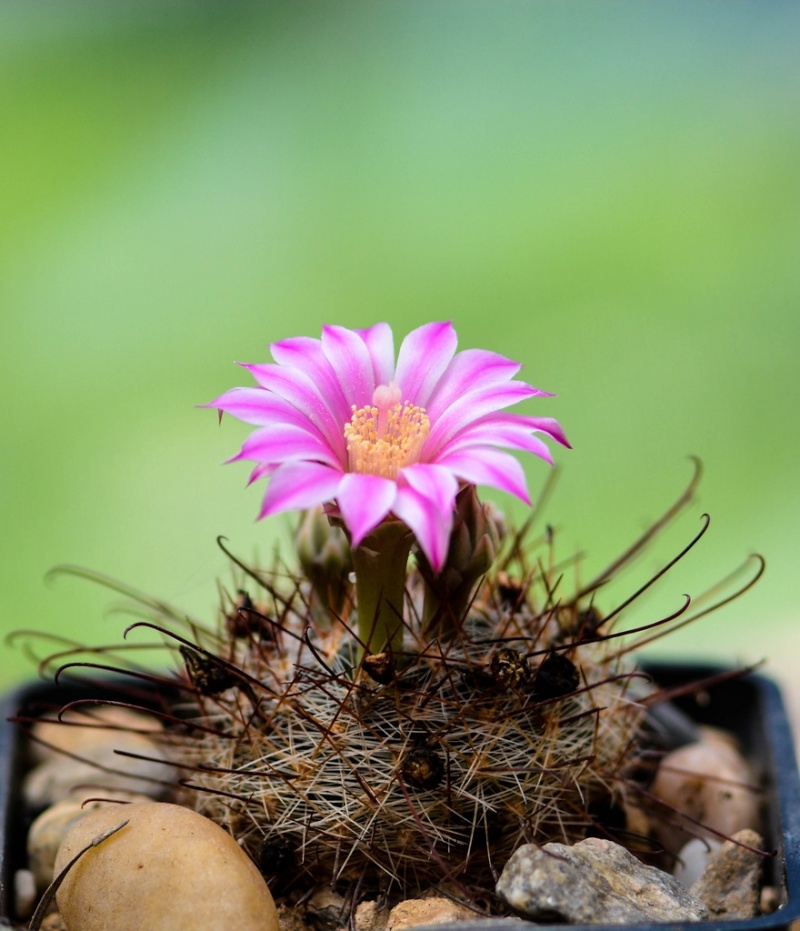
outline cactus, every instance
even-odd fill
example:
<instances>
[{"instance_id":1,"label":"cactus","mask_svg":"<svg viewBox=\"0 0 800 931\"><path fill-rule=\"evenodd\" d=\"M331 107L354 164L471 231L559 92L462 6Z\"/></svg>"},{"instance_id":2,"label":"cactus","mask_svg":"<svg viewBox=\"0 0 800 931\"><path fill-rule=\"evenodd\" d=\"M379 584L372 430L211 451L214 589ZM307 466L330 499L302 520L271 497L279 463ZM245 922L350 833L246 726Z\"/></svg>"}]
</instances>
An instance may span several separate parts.
<instances>
[{"instance_id":1,"label":"cactus","mask_svg":"<svg viewBox=\"0 0 800 931\"><path fill-rule=\"evenodd\" d=\"M397 898L443 882L468 900L496 908L493 887L505 862L521 843L573 842L595 833L641 848L647 844L648 707L659 698L632 660L632 647L709 612L714 605L687 614L688 602L671 616L630 628L626 640L621 615L702 537L708 524L666 566L604 617L595 604L597 591L691 501L700 470L684 494L609 570L570 595L558 593L561 581L551 530L546 531L535 549L493 517L492 545L500 554L496 565L476 585L461 614L429 635L422 621L427 605L442 606L442 589L430 593L430 567L421 553L407 577L401 652L365 653L357 632L358 607L351 592L337 615L331 601L323 612L318 575L290 575L282 565L269 572L248 566L222 546L236 568L233 594L224 596L217 624L207 627L168 605L84 570L67 569L129 595L138 619L127 630L131 638L143 628L155 631L177 657L176 671L165 678L145 671L121 648L117 654L118 670L162 685L170 705L159 713L167 727L161 740L181 776L172 796L222 824L243 846L279 890L330 885L349 892L352 904L375 893ZM456 520L450 556L462 566L473 564L465 540L483 552L487 536L469 532ZM61 675L95 663L73 662L69 647L52 657ZM483 526L485 511L474 502L466 510ZM98 648L103 669L108 669L108 648ZM454 579L445 561L442 576Z\"/></svg>"},{"instance_id":2,"label":"cactus","mask_svg":"<svg viewBox=\"0 0 800 931\"><path fill-rule=\"evenodd\" d=\"M409 624L401 655L368 655L354 667L357 644L349 621L321 627L290 606L259 636L240 640L227 660L237 671L221 691L187 667L197 706L181 712L204 729L174 746L181 763L194 767L192 805L232 830L268 874L308 872L318 882L354 881L366 888L415 890L446 878L475 893L486 890L520 842L575 841L593 827L593 810L624 803L626 790L621 778L630 764L643 711L631 692L632 664L619 657L615 641L574 639L566 630L577 606L534 608L527 598L511 600L490 581L448 640L423 640ZM410 580L409 606L421 600L422 581L416 573ZM267 604L259 604L257 615L272 616ZM210 670L221 668L207 655Z\"/></svg>"},{"instance_id":3,"label":"cactus","mask_svg":"<svg viewBox=\"0 0 800 931\"><path fill-rule=\"evenodd\" d=\"M272 345L275 364L248 366L259 387L233 389L208 405L257 426L235 458L255 461L252 478L269 480L260 516L305 507L295 538L297 575L277 563L270 572L249 566L224 549L237 570L232 594L225 593L217 625L209 627L109 579L95 579L133 596L140 619L128 629L150 628L174 652L177 673L160 679L118 652L123 671L167 686L164 746L182 776L175 795L227 828L268 876L286 891L295 883L344 887L354 905L368 894L403 896L440 883L492 909L496 877L520 843L573 842L594 833L626 840L647 829L643 781L650 688L623 640L622 614L702 537L708 522L682 552L605 616L594 602L605 583L691 501L700 470L674 506L602 575L571 593L565 591L549 528L537 543L527 543L528 526L512 535L498 513L478 499L475 483L489 484L530 502L520 464L506 450L528 451L550 462L550 451L536 433L569 447L556 420L504 413L505 406L547 394L513 378L520 365L479 349L456 354L456 335L450 323L433 323L408 334L395 361L391 331L385 323L360 331L326 326L321 341L298 339ZM673 614L629 630L644 643L690 621L687 601ZM71 659L71 644L53 662Z\"/></svg>"}]
</instances>

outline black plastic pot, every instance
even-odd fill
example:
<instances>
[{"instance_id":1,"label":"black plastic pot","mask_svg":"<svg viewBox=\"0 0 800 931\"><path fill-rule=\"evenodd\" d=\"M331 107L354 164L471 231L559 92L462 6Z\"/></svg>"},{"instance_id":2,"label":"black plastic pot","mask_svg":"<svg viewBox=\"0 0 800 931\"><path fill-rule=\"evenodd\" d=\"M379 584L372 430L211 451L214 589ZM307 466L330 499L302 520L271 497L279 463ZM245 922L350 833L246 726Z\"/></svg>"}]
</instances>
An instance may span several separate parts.
<instances>
[{"instance_id":1,"label":"black plastic pot","mask_svg":"<svg viewBox=\"0 0 800 931\"><path fill-rule=\"evenodd\" d=\"M800 783L791 732L779 690L769 679L756 675L719 682L702 693L678 699L677 704L697 722L719 726L732 732L741 742L747 755L762 769L766 800L765 827L768 847L776 852L765 864L765 882L776 889L781 906L773 913L746 920L717 922L626 925L626 931L653 931L667 927L672 931L757 931L761 929L788 929L791 923L800 918ZM8 924L14 913L13 875L25 862L26 814L20 801L19 787L28 763L24 739L7 719L17 713L57 708L76 698L108 696L110 686L99 685L90 689L71 686L63 688L41 683L21 687L5 696L0 707L0 893L0 925ZM719 668L674 664L652 664L647 668L661 686L670 687L701 680L720 672ZM507 919L482 919L451 926L457 931L523 931L547 926ZM571 926L593 931L620 926Z\"/></svg>"}]
</instances>

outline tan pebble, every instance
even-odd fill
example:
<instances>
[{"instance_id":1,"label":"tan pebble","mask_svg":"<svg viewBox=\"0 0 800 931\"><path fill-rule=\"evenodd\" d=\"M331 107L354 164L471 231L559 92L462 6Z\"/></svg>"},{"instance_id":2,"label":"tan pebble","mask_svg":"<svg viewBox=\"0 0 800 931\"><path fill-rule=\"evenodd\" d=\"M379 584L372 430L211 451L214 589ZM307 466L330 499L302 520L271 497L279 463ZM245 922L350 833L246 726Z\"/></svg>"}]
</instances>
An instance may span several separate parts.
<instances>
[{"instance_id":1,"label":"tan pebble","mask_svg":"<svg viewBox=\"0 0 800 931\"><path fill-rule=\"evenodd\" d=\"M715 727L704 725L698 726L698 733L700 742L712 745L724 746L735 751L737 754L741 754L741 746L737 738L730 732Z\"/></svg>"},{"instance_id":2,"label":"tan pebble","mask_svg":"<svg viewBox=\"0 0 800 931\"><path fill-rule=\"evenodd\" d=\"M174 774L161 748L148 738L137 734L122 732L104 732L103 742L97 740L81 749L81 760L59 755L51 755L34 767L27 775L23 783L22 792L27 805L33 809L42 809L67 798L81 801L89 798L108 797L109 793L124 791L156 797L164 792L164 782L169 782ZM148 759L142 759L119 755L118 750Z\"/></svg>"},{"instance_id":3,"label":"tan pebble","mask_svg":"<svg viewBox=\"0 0 800 931\"><path fill-rule=\"evenodd\" d=\"M650 817L643 807L630 798L623 798L622 804L625 815L625 823L626 831L631 835L638 835L642 837L647 837L650 833L651 826Z\"/></svg>"},{"instance_id":4,"label":"tan pebble","mask_svg":"<svg viewBox=\"0 0 800 931\"><path fill-rule=\"evenodd\" d=\"M30 827L27 838L27 848L28 864L34 875L38 892L43 892L53 879L53 869L58 848L71 825L87 813L78 802L65 800L49 807L36 818Z\"/></svg>"},{"instance_id":5,"label":"tan pebble","mask_svg":"<svg viewBox=\"0 0 800 931\"><path fill-rule=\"evenodd\" d=\"M691 887L691 893L702 900L708 908L709 917L718 920L747 920L759 914L759 896L764 857L759 851L763 848L763 838L754 831L743 830L724 843L714 852L701 876Z\"/></svg>"},{"instance_id":6,"label":"tan pebble","mask_svg":"<svg viewBox=\"0 0 800 931\"><path fill-rule=\"evenodd\" d=\"M343 920L346 914L347 904L345 898L327 887L323 887L315 891L306 904L305 908L313 926L334 927L347 923Z\"/></svg>"},{"instance_id":7,"label":"tan pebble","mask_svg":"<svg viewBox=\"0 0 800 931\"><path fill-rule=\"evenodd\" d=\"M689 820L669 811L655 811L652 817L654 835L668 849L677 853L691 835L718 839L716 832L728 837L741 830L759 828L760 793L754 787L754 774L746 761L732 743L721 734L705 731L701 741L680 748L663 757L651 789L653 794L668 805L712 830L704 832Z\"/></svg>"},{"instance_id":8,"label":"tan pebble","mask_svg":"<svg viewBox=\"0 0 800 931\"><path fill-rule=\"evenodd\" d=\"M36 818L29 830L27 840L28 865L34 876L38 892L42 893L52 881L54 877L54 866L57 852L65 836L73 824L88 813L108 803L96 801L83 804L77 800L64 800L49 807ZM143 796L125 798L120 800L146 801Z\"/></svg>"},{"instance_id":9,"label":"tan pebble","mask_svg":"<svg viewBox=\"0 0 800 931\"><path fill-rule=\"evenodd\" d=\"M773 913L782 905L781 892L776 886L764 886L761 890L760 894L759 907L761 914L767 915ZM799 923L796 921L793 926Z\"/></svg>"},{"instance_id":10,"label":"tan pebble","mask_svg":"<svg viewBox=\"0 0 800 931\"><path fill-rule=\"evenodd\" d=\"M472 919L476 917L475 912L446 898L433 896L425 899L409 899L401 902L391 910L386 927L388 931L399 931L399 929L423 925L441 924Z\"/></svg>"},{"instance_id":11,"label":"tan pebble","mask_svg":"<svg viewBox=\"0 0 800 931\"><path fill-rule=\"evenodd\" d=\"M35 723L31 730L32 737L31 746L36 759L41 760L56 756L62 760L64 752L82 755L83 750L96 744L106 744L113 742L114 736L124 733L142 732L139 736L163 732L162 724L155 718L123 707L106 705L72 709L63 713L61 721L42 720Z\"/></svg>"},{"instance_id":12,"label":"tan pebble","mask_svg":"<svg viewBox=\"0 0 800 931\"><path fill-rule=\"evenodd\" d=\"M74 824L59 850L55 866L58 873L83 846L128 818L129 823L106 840L86 852L70 870L57 893L57 905L68 927L85 931L141 931L174 931L179 928L190 928L194 931L218 931L229 928L238 931L278 931L278 917L272 896L254 864L229 834L209 819L189 809L166 803L149 802L96 809Z\"/></svg>"},{"instance_id":13,"label":"tan pebble","mask_svg":"<svg viewBox=\"0 0 800 931\"><path fill-rule=\"evenodd\" d=\"M389 912L388 908L379 906L377 902L373 900L361 902L356 909L354 918L356 931L384 931L387 923Z\"/></svg>"},{"instance_id":14,"label":"tan pebble","mask_svg":"<svg viewBox=\"0 0 800 931\"><path fill-rule=\"evenodd\" d=\"M289 906L282 904L277 907L279 927L279 931L309 931L309 927L304 920L301 908L296 906Z\"/></svg>"},{"instance_id":15,"label":"tan pebble","mask_svg":"<svg viewBox=\"0 0 800 931\"><path fill-rule=\"evenodd\" d=\"M53 912L44 918L40 927L40 931L69 931L61 916L58 912Z\"/></svg>"}]
</instances>

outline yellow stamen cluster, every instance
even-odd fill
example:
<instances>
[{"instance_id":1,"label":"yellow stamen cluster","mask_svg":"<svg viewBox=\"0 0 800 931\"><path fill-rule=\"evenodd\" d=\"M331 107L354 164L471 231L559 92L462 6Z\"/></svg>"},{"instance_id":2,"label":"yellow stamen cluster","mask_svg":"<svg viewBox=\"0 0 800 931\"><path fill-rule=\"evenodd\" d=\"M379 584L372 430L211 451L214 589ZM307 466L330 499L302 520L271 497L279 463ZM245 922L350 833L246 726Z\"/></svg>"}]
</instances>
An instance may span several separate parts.
<instances>
[{"instance_id":1,"label":"yellow stamen cluster","mask_svg":"<svg viewBox=\"0 0 800 931\"><path fill-rule=\"evenodd\" d=\"M343 428L347 445L350 471L371 474L394 479L401 468L418 461L424 443L430 432L430 422L424 408L405 402L396 403L390 407L367 405L361 408L354 407L350 422Z\"/></svg>"}]
</instances>

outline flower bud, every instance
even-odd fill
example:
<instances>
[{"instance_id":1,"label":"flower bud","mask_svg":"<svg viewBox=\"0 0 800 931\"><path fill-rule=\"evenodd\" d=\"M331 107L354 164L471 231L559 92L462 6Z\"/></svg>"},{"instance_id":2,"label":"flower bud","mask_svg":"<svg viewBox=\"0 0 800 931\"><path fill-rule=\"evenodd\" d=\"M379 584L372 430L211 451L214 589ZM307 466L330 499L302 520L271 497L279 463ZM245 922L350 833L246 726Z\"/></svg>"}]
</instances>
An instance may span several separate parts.
<instances>
[{"instance_id":1,"label":"flower bud","mask_svg":"<svg viewBox=\"0 0 800 931\"><path fill-rule=\"evenodd\" d=\"M444 567L460 574L463 579L470 578L475 582L490 569L498 553L502 540L504 521L502 515L492 503L488 502L484 504L480 503L475 485L467 485L459 494L456 501L456 509L448 554Z\"/></svg>"},{"instance_id":2,"label":"flower bud","mask_svg":"<svg viewBox=\"0 0 800 931\"><path fill-rule=\"evenodd\" d=\"M350 588L349 575L352 570L351 552L349 543L343 530L336 526L332 526L322 507L318 506L302 512L300 521L295 534L295 546L302 572L309 582L322 605L338 615L341 611Z\"/></svg>"},{"instance_id":3,"label":"flower bud","mask_svg":"<svg viewBox=\"0 0 800 931\"><path fill-rule=\"evenodd\" d=\"M422 553L418 557L420 571L427 584L424 614L425 625L431 625L437 619L441 627L450 628L461 620L476 584L489 571L499 552L505 533L504 518L492 503L480 503L475 486L470 484L465 486L458 494L447 556L439 573L435 574Z\"/></svg>"}]
</instances>

